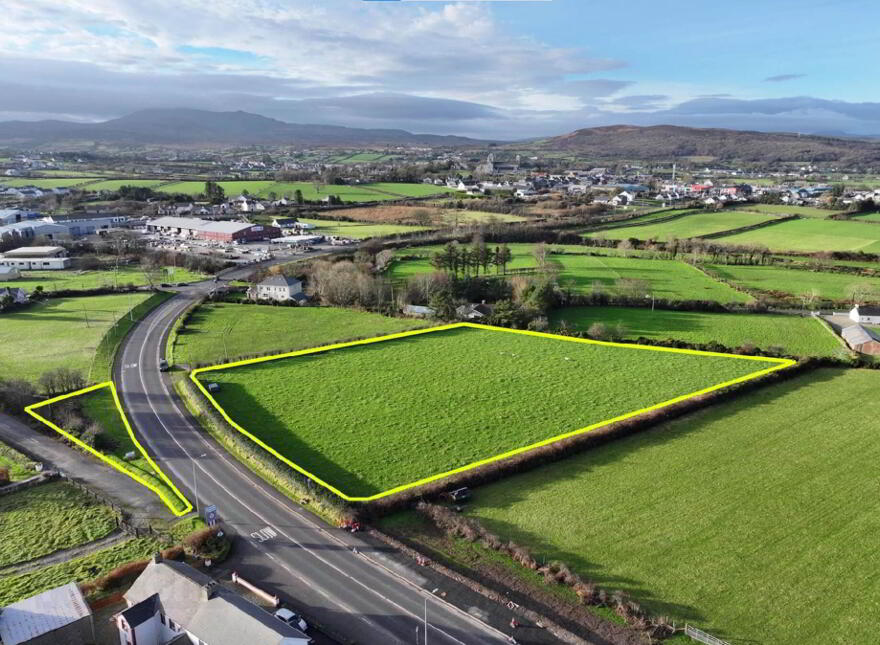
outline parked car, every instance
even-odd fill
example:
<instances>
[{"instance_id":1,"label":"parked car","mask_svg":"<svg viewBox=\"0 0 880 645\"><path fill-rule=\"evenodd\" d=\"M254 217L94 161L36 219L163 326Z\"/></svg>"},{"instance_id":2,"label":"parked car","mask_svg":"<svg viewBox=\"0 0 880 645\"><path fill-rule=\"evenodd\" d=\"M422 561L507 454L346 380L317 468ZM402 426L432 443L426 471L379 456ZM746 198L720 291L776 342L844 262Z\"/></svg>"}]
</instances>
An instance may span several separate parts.
<instances>
[{"instance_id":1,"label":"parked car","mask_svg":"<svg viewBox=\"0 0 880 645\"><path fill-rule=\"evenodd\" d=\"M158 368L160 372L165 372L169 370L169 365L166 359L160 359L158 364Z\"/></svg>"},{"instance_id":2,"label":"parked car","mask_svg":"<svg viewBox=\"0 0 880 645\"><path fill-rule=\"evenodd\" d=\"M207 388L208 392L213 393L218 392L220 388L219 384L215 382L214 382L207 384Z\"/></svg>"},{"instance_id":3,"label":"parked car","mask_svg":"<svg viewBox=\"0 0 880 645\"><path fill-rule=\"evenodd\" d=\"M283 622L299 629L304 632L308 630L308 624L299 614L287 608L282 607L275 612L274 616Z\"/></svg>"}]
</instances>

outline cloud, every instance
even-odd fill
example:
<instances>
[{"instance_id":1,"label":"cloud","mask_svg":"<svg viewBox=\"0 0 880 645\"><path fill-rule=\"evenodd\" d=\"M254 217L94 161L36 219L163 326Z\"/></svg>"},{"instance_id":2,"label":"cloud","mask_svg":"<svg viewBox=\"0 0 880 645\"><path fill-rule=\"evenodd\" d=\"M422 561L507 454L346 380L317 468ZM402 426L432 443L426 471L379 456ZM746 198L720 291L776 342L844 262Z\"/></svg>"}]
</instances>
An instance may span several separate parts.
<instances>
[{"instance_id":1,"label":"cloud","mask_svg":"<svg viewBox=\"0 0 880 645\"><path fill-rule=\"evenodd\" d=\"M633 95L623 96L609 101L610 105L623 107L631 110L648 111L658 110L664 102L668 101L669 96L660 94L650 94L648 95Z\"/></svg>"},{"instance_id":2,"label":"cloud","mask_svg":"<svg viewBox=\"0 0 880 645\"><path fill-rule=\"evenodd\" d=\"M795 73L791 74L784 74L773 76L768 77L764 79L763 78L764 82L770 82L772 83L783 82L800 78L804 78L805 74Z\"/></svg>"}]
</instances>

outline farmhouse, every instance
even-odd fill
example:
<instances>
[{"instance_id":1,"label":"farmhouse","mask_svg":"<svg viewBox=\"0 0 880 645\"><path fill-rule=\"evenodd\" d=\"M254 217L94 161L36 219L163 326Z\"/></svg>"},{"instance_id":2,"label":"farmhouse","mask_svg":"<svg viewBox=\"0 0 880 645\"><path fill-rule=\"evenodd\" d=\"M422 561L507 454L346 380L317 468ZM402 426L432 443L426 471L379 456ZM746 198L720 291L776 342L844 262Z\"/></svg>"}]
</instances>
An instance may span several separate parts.
<instances>
[{"instance_id":1,"label":"farmhouse","mask_svg":"<svg viewBox=\"0 0 880 645\"><path fill-rule=\"evenodd\" d=\"M275 226L265 226L244 222L222 221L212 222L196 218L170 217L161 217L146 223L147 231L182 237L195 238L227 243L235 241L243 242L277 238L281 235L281 230Z\"/></svg>"},{"instance_id":2,"label":"farmhouse","mask_svg":"<svg viewBox=\"0 0 880 645\"><path fill-rule=\"evenodd\" d=\"M66 248L55 246L35 246L33 247L22 247L12 250L0 255L0 267L8 267L20 270L58 270L70 268L72 260L67 256Z\"/></svg>"},{"instance_id":3,"label":"farmhouse","mask_svg":"<svg viewBox=\"0 0 880 645\"><path fill-rule=\"evenodd\" d=\"M487 305L485 302L477 304L473 304L473 303L462 305L456 308L456 314L459 319L470 320L477 320L485 318L489 316L494 312L494 305Z\"/></svg>"},{"instance_id":4,"label":"farmhouse","mask_svg":"<svg viewBox=\"0 0 880 645\"><path fill-rule=\"evenodd\" d=\"M4 645L82 645L96 642L91 611L78 586L74 581L65 585L19 601L2 609L0 613L0 642Z\"/></svg>"},{"instance_id":5,"label":"farmhouse","mask_svg":"<svg viewBox=\"0 0 880 645\"><path fill-rule=\"evenodd\" d=\"M868 328L858 325L853 325L843 329L841 335L852 350L863 354L876 355L880 355L880 336Z\"/></svg>"},{"instance_id":6,"label":"farmhouse","mask_svg":"<svg viewBox=\"0 0 880 645\"><path fill-rule=\"evenodd\" d=\"M849 318L854 322L859 324L880 325L880 308L876 307L866 307L858 305L855 305L849 313Z\"/></svg>"},{"instance_id":7,"label":"farmhouse","mask_svg":"<svg viewBox=\"0 0 880 645\"><path fill-rule=\"evenodd\" d=\"M307 645L311 639L303 632L283 622L249 601L219 585L215 581L184 563L164 560L156 554L124 596L128 608L116 615L115 620L122 644L129 645L239 645L246 643L265 645Z\"/></svg>"},{"instance_id":8,"label":"farmhouse","mask_svg":"<svg viewBox=\"0 0 880 645\"><path fill-rule=\"evenodd\" d=\"M303 286L300 280L282 275L275 275L267 278L258 284L248 290L248 297L252 299L263 299L279 301L286 301L293 300L300 304L304 303L308 299L303 291Z\"/></svg>"}]
</instances>

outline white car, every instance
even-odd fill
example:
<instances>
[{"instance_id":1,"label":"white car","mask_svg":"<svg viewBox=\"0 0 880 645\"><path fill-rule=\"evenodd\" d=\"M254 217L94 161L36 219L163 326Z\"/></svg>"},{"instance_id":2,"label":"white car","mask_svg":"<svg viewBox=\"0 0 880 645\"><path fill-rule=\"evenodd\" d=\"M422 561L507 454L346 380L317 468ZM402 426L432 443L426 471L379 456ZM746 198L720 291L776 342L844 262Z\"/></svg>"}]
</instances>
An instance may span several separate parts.
<instances>
[{"instance_id":1,"label":"white car","mask_svg":"<svg viewBox=\"0 0 880 645\"><path fill-rule=\"evenodd\" d=\"M280 608L274 614L274 616L283 622L299 629L304 632L308 630L308 624L300 615L287 608Z\"/></svg>"}]
</instances>

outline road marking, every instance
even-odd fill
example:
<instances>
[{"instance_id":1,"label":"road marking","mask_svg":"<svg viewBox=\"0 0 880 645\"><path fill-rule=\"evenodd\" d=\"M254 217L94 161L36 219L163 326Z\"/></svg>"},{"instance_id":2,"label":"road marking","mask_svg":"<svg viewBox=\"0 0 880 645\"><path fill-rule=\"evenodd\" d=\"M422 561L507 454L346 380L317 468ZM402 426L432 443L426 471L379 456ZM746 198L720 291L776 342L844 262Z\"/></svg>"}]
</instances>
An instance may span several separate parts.
<instances>
[{"instance_id":1,"label":"road marking","mask_svg":"<svg viewBox=\"0 0 880 645\"><path fill-rule=\"evenodd\" d=\"M268 541L275 538L278 534L275 530L268 526L251 533L250 534L251 538L261 543Z\"/></svg>"}]
</instances>

